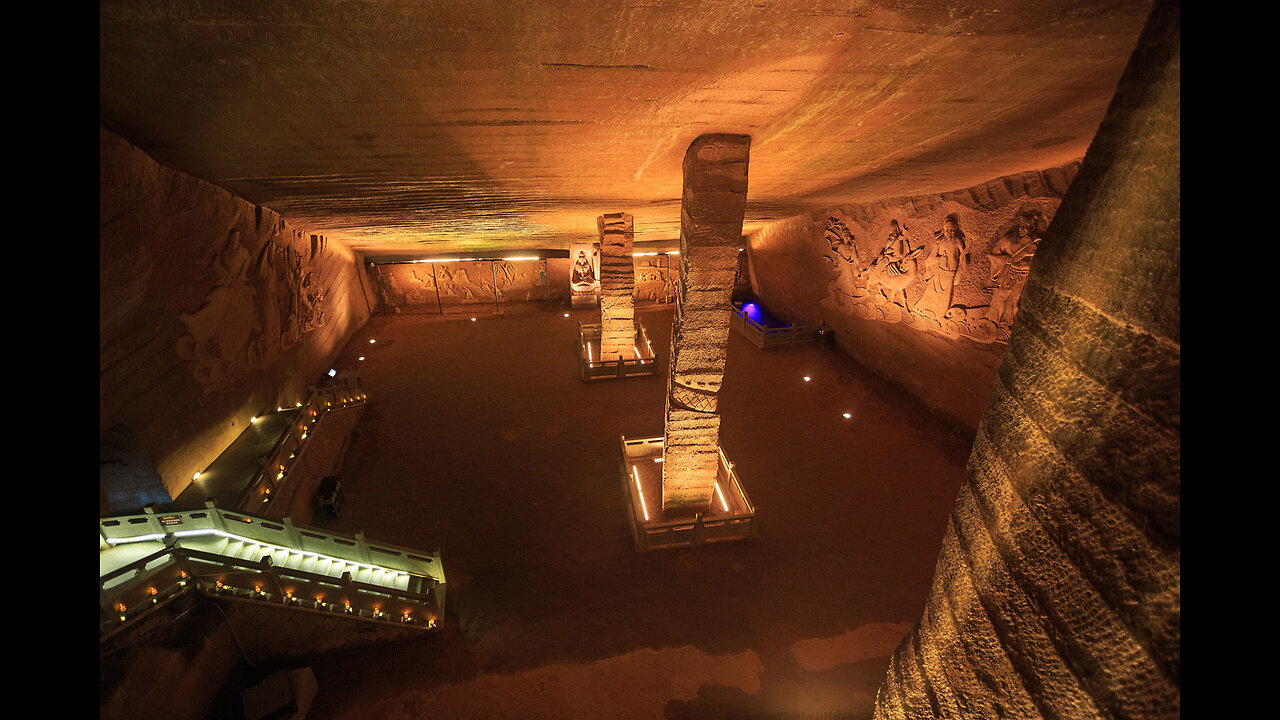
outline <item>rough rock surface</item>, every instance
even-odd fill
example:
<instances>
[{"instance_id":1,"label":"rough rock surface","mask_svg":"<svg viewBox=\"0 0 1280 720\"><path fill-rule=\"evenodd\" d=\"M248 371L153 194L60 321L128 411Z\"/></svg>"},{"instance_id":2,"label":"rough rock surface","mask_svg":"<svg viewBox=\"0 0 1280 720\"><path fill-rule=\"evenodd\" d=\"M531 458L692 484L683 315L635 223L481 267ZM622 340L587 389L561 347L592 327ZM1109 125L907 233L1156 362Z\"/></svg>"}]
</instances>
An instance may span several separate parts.
<instances>
[{"instance_id":1,"label":"rough rock surface","mask_svg":"<svg viewBox=\"0 0 1280 720\"><path fill-rule=\"evenodd\" d=\"M746 200L750 136L721 134L701 136L691 144L685 156L680 255L681 272L668 383L663 472L663 510L701 508L711 503L718 462L719 419L716 397L723 378L731 312L731 300Z\"/></svg>"},{"instance_id":2,"label":"rough rock surface","mask_svg":"<svg viewBox=\"0 0 1280 720\"><path fill-rule=\"evenodd\" d=\"M635 279L632 257L633 235L633 217L625 212L601 215L597 220L601 251L600 279L601 283L601 360L614 360L634 357L636 335L634 305Z\"/></svg>"},{"instance_id":3,"label":"rough rock surface","mask_svg":"<svg viewBox=\"0 0 1280 720\"><path fill-rule=\"evenodd\" d=\"M996 386L982 421L964 482L950 516L925 612L895 653L877 698L875 718L1176 718L1180 716L1180 286L1179 108L1180 16L1177 2L1160 2L1151 17L1102 126L1035 259Z\"/></svg>"}]
</instances>

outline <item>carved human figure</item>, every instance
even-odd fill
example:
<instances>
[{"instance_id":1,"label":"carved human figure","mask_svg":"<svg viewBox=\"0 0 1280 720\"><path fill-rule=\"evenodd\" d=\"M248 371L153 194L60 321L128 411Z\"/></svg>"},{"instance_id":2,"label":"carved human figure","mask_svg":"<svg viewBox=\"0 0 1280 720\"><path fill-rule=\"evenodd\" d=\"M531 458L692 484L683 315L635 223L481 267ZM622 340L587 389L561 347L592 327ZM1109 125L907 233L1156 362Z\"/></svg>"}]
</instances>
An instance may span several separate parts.
<instances>
[{"instance_id":1,"label":"carved human figure","mask_svg":"<svg viewBox=\"0 0 1280 720\"><path fill-rule=\"evenodd\" d=\"M833 254L825 257L834 264L837 275L833 283L833 290L853 297L859 294L857 286L860 275L860 265L853 235L844 222L835 217L829 217L825 225L824 236Z\"/></svg>"},{"instance_id":2,"label":"carved human figure","mask_svg":"<svg viewBox=\"0 0 1280 720\"><path fill-rule=\"evenodd\" d=\"M906 290L914 281L918 263L907 261L915 260L924 248L923 244L913 250L906 233L906 228L893 218L890 222L890 233L883 248L864 273L867 279L868 292L878 288L883 298L902 307L906 312L910 313Z\"/></svg>"},{"instance_id":3,"label":"carved human figure","mask_svg":"<svg viewBox=\"0 0 1280 720\"><path fill-rule=\"evenodd\" d=\"M1011 323L1016 313L1016 308L1030 269L1030 265L1041 237L1036 212L1021 212L1018 217L1015 227L1004 235L992 248L988 254L991 258L993 295L986 317L998 324Z\"/></svg>"},{"instance_id":4,"label":"carved human figure","mask_svg":"<svg viewBox=\"0 0 1280 720\"><path fill-rule=\"evenodd\" d=\"M958 216L953 212L945 218L942 228L935 233L935 245L933 254L926 260L925 291L915 306L915 310L924 316L937 318L944 317L950 307L953 297L955 280L969 260L964 233L959 226Z\"/></svg>"},{"instance_id":5,"label":"carved human figure","mask_svg":"<svg viewBox=\"0 0 1280 720\"><path fill-rule=\"evenodd\" d=\"M572 285L586 284L589 285L595 282L594 268L590 259L586 256L585 251L579 251L578 256L575 261L572 269L571 282Z\"/></svg>"},{"instance_id":6,"label":"carved human figure","mask_svg":"<svg viewBox=\"0 0 1280 720\"><path fill-rule=\"evenodd\" d=\"M894 274L899 274L904 270L903 261L911 251L910 245L900 224L896 219L891 219L890 224L890 232L885 244L877 257L872 263L872 267L879 267L882 271L888 268L893 268L889 273Z\"/></svg>"}]
</instances>

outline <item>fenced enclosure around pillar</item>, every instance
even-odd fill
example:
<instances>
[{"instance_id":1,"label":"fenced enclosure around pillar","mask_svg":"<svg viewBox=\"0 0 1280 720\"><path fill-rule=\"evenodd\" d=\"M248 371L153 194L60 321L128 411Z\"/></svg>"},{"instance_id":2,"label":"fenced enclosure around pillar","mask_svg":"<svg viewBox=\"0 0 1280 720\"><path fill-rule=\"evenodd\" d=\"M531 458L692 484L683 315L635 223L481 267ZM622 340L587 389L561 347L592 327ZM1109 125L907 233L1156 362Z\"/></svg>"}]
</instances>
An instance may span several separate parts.
<instances>
[{"instance_id":1,"label":"fenced enclosure around pillar","mask_svg":"<svg viewBox=\"0 0 1280 720\"><path fill-rule=\"evenodd\" d=\"M662 505L662 464L664 436L646 438L620 438L620 469L625 495L628 501L628 515L636 551L694 546L718 542L751 540L758 539L756 508L745 493L732 462L728 460L723 448L719 448L715 493L706 511L693 514L664 512Z\"/></svg>"},{"instance_id":2,"label":"fenced enclosure around pillar","mask_svg":"<svg viewBox=\"0 0 1280 720\"><path fill-rule=\"evenodd\" d=\"M650 375L656 374L658 365L654 356L652 345L643 323L636 317L637 338L634 348L636 356L631 358L621 358L614 360L604 360L599 357L599 350L601 338L601 324L581 324L579 336L579 352L581 376L583 381Z\"/></svg>"}]
</instances>

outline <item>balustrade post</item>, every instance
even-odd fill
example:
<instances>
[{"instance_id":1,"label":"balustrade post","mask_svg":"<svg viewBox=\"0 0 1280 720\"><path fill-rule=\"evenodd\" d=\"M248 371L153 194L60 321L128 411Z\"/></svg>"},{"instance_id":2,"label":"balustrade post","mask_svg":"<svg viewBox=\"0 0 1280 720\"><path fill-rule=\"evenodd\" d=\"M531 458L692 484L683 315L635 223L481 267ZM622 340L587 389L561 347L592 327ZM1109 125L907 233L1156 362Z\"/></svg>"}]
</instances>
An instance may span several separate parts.
<instances>
[{"instance_id":1,"label":"balustrade post","mask_svg":"<svg viewBox=\"0 0 1280 720\"><path fill-rule=\"evenodd\" d=\"M149 528L156 533L164 534L164 528L160 522L155 512L154 503L149 503L142 509L147 518Z\"/></svg>"},{"instance_id":2,"label":"balustrade post","mask_svg":"<svg viewBox=\"0 0 1280 720\"><path fill-rule=\"evenodd\" d=\"M227 532L226 524L221 512L217 507L213 500L205 500L205 506L208 511L209 518L216 529L223 532Z\"/></svg>"},{"instance_id":3,"label":"balustrade post","mask_svg":"<svg viewBox=\"0 0 1280 720\"><path fill-rule=\"evenodd\" d=\"M261 573L269 579L272 587L281 603L286 602L285 594L282 583L280 579L278 571L274 566L274 562L271 555L263 555L259 562Z\"/></svg>"},{"instance_id":4,"label":"balustrade post","mask_svg":"<svg viewBox=\"0 0 1280 720\"><path fill-rule=\"evenodd\" d=\"M373 562L370 550L364 538L363 531L359 531L355 533L356 547L360 557L364 562L372 564Z\"/></svg>"},{"instance_id":5,"label":"balustrade post","mask_svg":"<svg viewBox=\"0 0 1280 720\"><path fill-rule=\"evenodd\" d=\"M299 550L303 549L303 545L301 535L291 521L291 516L287 515L283 517L282 522L285 528L285 532L293 548Z\"/></svg>"},{"instance_id":6,"label":"balustrade post","mask_svg":"<svg viewBox=\"0 0 1280 720\"><path fill-rule=\"evenodd\" d=\"M343 571L341 578L341 583L346 591L347 597L353 611L358 614L360 611L360 606L357 588L350 571Z\"/></svg>"}]
</instances>

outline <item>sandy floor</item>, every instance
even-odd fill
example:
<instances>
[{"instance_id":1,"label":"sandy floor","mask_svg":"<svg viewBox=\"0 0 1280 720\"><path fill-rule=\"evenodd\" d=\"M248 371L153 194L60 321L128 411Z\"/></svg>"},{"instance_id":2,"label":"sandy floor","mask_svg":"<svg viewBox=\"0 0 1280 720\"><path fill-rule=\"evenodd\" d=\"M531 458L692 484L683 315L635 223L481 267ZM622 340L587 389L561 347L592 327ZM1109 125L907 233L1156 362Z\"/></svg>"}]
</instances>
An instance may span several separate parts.
<instances>
[{"instance_id":1,"label":"sandy floor","mask_svg":"<svg viewBox=\"0 0 1280 720\"><path fill-rule=\"evenodd\" d=\"M639 554L632 547L619 468L619 436L661 436L671 310L643 311L660 362L659 376L583 383L576 360L578 323L599 321L593 312L523 306L495 315L487 307L472 315L374 317L338 358L340 373L361 376L371 397L341 472L347 500L342 518L315 525L345 532L365 531L369 539L442 552L449 583L445 628L440 633L331 653L312 662L320 687L308 718L577 718L868 717L889 656L922 610L947 515L963 474L970 444L834 350L811 344L763 351L733 333L721 399L723 445L760 513L760 541Z\"/></svg>"}]
</instances>

